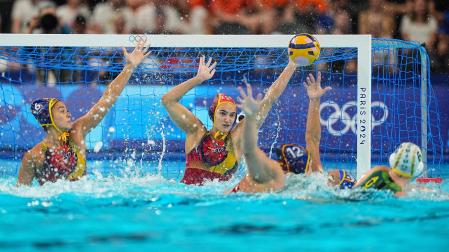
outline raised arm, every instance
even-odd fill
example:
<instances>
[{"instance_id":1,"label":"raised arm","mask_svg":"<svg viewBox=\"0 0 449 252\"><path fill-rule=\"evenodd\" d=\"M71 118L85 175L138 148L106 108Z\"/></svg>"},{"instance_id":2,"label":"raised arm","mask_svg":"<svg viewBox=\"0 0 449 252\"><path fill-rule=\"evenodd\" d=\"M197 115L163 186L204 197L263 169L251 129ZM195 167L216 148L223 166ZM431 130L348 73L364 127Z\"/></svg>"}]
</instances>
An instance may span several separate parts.
<instances>
[{"instance_id":1,"label":"raised arm","mask_svg":"<svg viewBox=\"0 0 449 252\"><path fill-rule=\"evenodd\" d=\"M273 105L278 99L284 91L296 68L296 64L291 61L290 60L288 64L283 71L274 83L270 87L262 101L261 108L259 112L257 117L258 119L257 123L257 127L260 128L267 116Z\"/></svg>"},{"instance_id":2,"label":"raised arm","mask_svg":"<svg viewBox=\"0 0 449 252\"><path fill-rule=\"evenodd\" d=\"M316 80L312 74L311 74L306 78L306 82L303 83L306 88L309 99L309 106L307 115L306 132L306 148L309 153L311 157L311 166L309 171L314 172L322 172L322 166L320 158L320 143L321 135L320 112L320 97L326 93L327 91L331 90L331 87L325 87L324 90L321 86L321 73L319 72Z\"/></svg>"},{"instance_id":3,"label":"raised arm","mask_svg":"<svg viewBox=\"0 0 449 252\"><path fill-rule=\"evenodd\" d=\"M168 113L170 117L176 124L179 127L188 134L191 134L195 132L200 129L201 122L198 118L178 101L189 91L198 85L209 79L213 77L215 70L216 62L212 64L212 60L210 57L207 63L205 63L205 58L203 55L200 59L197 75L195 77L188 80L178 85L171 90L162 97L162 102Z\"/></svg>"},{"instance_id":4,"label":"raised arm","mask_svg":"<svg viewBox=\"0 0 449 252\"><path fill-rule=\"evenodd\" d=\"M257 99L253 98L251 85L247 84L247 94L239 87L241 96L238 98L239 102L238 107L242 109L245 113L245 122L243 127L242 142L242 147L248 170L248 174L252 181L256 182L259 186L258 191L277 189L284 185L284 177L283 172L280 166L276 161L269 159L261 149L257 147L258 134L257 123L257 114L261 108L262 102L262 94L258 95ZM262 188L259 187L263 184Z\"/></svg>"},{"instance_id":5,"label":"raised arm","mask_svg":"<svg viewBox=\"0 0 449 252\"><path fill-rule=\"evenodd\" d=\"M74 122L74 128L81 130L84 136L93 128L97 126L105 116L109 110L113 105L123 90L134 70L143 60L147 56L151 53L146 51L150 48L144 45L145 41L137 44L137 45L131 54L128 53L124 47L123 52L126 59L126 64L123 69L121 73L110 83L97 103L84 115Z\"/></svg>"}]
</instances>

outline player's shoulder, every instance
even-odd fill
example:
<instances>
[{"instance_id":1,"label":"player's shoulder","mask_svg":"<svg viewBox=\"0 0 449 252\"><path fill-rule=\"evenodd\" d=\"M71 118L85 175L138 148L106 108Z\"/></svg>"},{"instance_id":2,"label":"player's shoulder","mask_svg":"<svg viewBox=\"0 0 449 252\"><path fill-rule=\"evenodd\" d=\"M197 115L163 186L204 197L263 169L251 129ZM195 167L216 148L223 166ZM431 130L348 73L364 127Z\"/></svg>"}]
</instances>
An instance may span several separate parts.
<instances>
[{"instance_id":1,"label":"player's shoulder","mask_svg":"<svg viewBox=\"0 0 449 252\"><path fill-rule=\"evenodd\" d=\"M32 159L38 160L42 159L48 146L45 142L46 141L41 141L32 148L25 153L24 156L30 158L34 158Z\"/></svg>"}]
</instances>

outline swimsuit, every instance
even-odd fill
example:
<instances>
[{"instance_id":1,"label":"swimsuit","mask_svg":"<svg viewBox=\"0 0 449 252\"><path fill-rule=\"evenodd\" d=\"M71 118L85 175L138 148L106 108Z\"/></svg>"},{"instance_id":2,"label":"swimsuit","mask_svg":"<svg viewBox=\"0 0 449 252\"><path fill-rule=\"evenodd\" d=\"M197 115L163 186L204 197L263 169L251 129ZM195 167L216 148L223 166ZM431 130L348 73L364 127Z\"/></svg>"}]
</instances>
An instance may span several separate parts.
<instances>
[{"instance_id":1,"label":"swimsuit","mask_svg":"<svg viewBox=\"0 0 449 252\"><path fill-rule=\"evenodd\" d=\"M66 179L70 181L75 181L82 177L85 173L86 163L85 158L78 149L73 144L69 143L53 148L49 148L44 143L42 146L42 150L45 154L45 158L44 163L42 169L36 171L36 177L38 181L41 185L48 181L55 182L59 179Z\"/></svg>"},{"instance_id":2,"label":"swimsuit","mask_svg":"<svg viewBox=\"0 0 449 252\"><path fill-rule=\"evenodd\" d=\"M380 170L373 173L363 181L360 185L361 188L367 189L371 188L379 190L389 190L393 192L394 193L403 191L402 190L402 188L392 180L388 172L389 171L387 171Z\"/></svg>"},{"instance_id":3,"label":"swimsuit","mask_svg":"<svg viewBox=\"0 0 449 252\"><path fill-rule=\"evenodd\" d=\"M236 171L238 166L238 163L234 151L230 134L228 134L224 140L216 139L211 136L208 131L202 138L199 145L189 152L186 157L186 168L183 179L180 182L187 184L193 184L202 185L207 180L212 180L225 181L229 180Z\"/></svg>"}]
</instances>

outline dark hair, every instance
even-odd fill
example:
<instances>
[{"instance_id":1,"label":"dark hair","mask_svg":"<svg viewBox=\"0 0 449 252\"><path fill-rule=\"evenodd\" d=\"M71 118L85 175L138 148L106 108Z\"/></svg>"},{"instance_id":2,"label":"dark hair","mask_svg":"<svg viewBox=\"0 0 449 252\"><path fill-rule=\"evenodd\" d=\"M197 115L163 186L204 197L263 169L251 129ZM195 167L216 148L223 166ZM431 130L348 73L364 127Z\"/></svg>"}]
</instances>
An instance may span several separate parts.
<instances>
[{"instance_id":1,"label":"dark hair","mask_svg":"<svg viewBox=\"0 0 449 252\"><path fill-rule=\"evenodd\" d=\"M48 13L43 15L40 18L40 26L44 34L46 34L54 32L57 27L59 26L59 22L57 17L54 14Z\"/></svg>"},{"instance_id":2,"label":"dark hair","mask_svg":"<svg viewBox=\"0 0 449 252\"><path fill-rule=\"evenodd\" d=\"M422 20L426 23L428 23L430 22L430 18L431 16L429 10L429 6L426 0L425 3L425 7L424 20ZM410 16L411 21L416 22L418 17L417 12L415 10L415 6L413 6L413 9L409 16ZM414 0L414 4L416 4L416 0Z\"/></svg>"},{"instance_id":3,"label":"dark hair","mask_svg":"<svg viewBox=\"0 0 449 252\"><path fill-rule=\"evenodd\" d=\"M86 19L83 15L79 14L75 17L75 19L74 23L77 25L84 26L86 26Z\"/></svg>"}]
</instances>

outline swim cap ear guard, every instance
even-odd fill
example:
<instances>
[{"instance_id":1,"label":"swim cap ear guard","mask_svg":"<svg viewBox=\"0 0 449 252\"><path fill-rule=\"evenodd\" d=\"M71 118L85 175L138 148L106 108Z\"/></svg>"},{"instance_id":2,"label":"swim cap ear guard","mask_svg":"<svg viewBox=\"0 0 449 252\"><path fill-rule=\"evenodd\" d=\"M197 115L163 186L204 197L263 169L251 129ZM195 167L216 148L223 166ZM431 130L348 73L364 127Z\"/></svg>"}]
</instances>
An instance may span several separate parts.
<instances>
[{"instance_id":1,"label":"swim cap ear guard","mask_svg":"<svg viewBox=\"0 0 449 252\"><path fill-rule=\"evenodd\" d=\"M350 173L345 170L343 170L339 169L339 188L342 189L350 189L355 185L356 181L356 180Z\"/></svg>"},{"instance_id":2,"label":"swim cap ear guard","mask_svg":"<svg viewBox=\"0 0 449 252\"><path fill-rule=\"evenodd\" d=\"M237 124L244 120L245 116L244 112L243 111L239 113L236 118L236 122Z\"/></svg>"},{"instance_id":3,"label":"swim cap ear guard","mask_svg":"<svg viewBox=\"0 0 449 252\"><path fill-rule=\"evenodd\" d=\"M307 173L310 163L310 155L304 147L294 144L283 144L280 148L276 150L277 155L282 167L284 171L293 173L298 174L302 174Z\"/></svg>"},{"instance_id":4,"label":"swim cap ear guard","mask_svg":"<svg viewBox=\"0 0 449 252\"><path fill-rule=\"evenodd\" d=\"M409 142L405 142L400 145L389 157L389 163L392 170L397 174L404 177L409 178L414 178L418 177L423 174L424 168L424 164L422 160L422 154L420 148L416 144Z\"/></svg>"},{"instance_id":5,"label":"swim cap ear guard","mask_svg":"<svg viewBox=\"0 0 449 252\"><path fill-rule=\"evenodd\" d=\"M31 107L31 111L40 125L46 129L51 126L52 126L60 133L59 140L65 142L68 140L69 134L68 132L62 130L57 126L56 125L53 118L52 111L53 106L60 101L56 98L40 98L42 99L37 99L32 102Z\"/></svg>"},{"instance_id":6,"label":"swim cap ear guard","mask_svg":"<svg viewBox=\"0 0 449 252\"><path fill-rule=\"evenodd\" d=\"M31 107L31 111L34 116L41 126L44 127L53 126L53 120L51 111L53 106L59 101L58 99L54 98L40 98L42 99L37 99L32 102Z\"/></svg>"}]
</instances>

